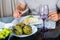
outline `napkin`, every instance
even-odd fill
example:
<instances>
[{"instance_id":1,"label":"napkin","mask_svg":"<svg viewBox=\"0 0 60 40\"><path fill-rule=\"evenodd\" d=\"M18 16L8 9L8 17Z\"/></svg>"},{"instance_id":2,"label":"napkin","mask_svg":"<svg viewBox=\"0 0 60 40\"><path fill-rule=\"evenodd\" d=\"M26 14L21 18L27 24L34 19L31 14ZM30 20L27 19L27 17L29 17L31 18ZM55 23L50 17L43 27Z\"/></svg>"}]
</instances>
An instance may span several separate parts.
<instances>
[{"instance_id":1,"label":"napkin","mask_svg":"<svg viewBox=\"0 0 60 40\"><path fill-rule=\"evenodd\" d=\"M0 23L0 28L4 28L5 23L1 22Z\"/></svg>"},{"instance_id":2,"label":"napkin","mask_svg":"<svg viewBox=\"0 0 60 40\"><path fill-rule=\"evenodd\" d=\"M4 28L12 29L13 26L15 26L11 23L6 23L4 26Z\"/></svg>"},{"instance_id":3,"label":"napkin","mask_svg":"<svg viewBox=\"0 0 60 40\"><path fill-rule=\"evenodd\" d=\"M55 29L56 25L56 22L51 20L45 20L45 27L49 29Z\"/></svg>"}]
</instances>

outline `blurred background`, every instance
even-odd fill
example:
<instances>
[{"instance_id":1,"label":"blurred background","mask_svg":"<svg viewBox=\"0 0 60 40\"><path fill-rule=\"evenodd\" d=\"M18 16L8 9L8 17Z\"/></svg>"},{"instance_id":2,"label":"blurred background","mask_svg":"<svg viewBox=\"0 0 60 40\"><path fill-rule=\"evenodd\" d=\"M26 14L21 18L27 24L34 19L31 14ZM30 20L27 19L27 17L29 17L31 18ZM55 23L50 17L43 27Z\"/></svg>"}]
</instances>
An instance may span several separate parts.
<instances>
[{"instance_id":1,"label":"blurred background","mask_svg":"<svg viewBox=\"0 0 60 40\"><path fill-rule=\"evenodd\" d=\"M18 2L18 0L0 0L0 19L1 17L12 16L14 9L15 9Z\"/></svg>"}]
</instances>

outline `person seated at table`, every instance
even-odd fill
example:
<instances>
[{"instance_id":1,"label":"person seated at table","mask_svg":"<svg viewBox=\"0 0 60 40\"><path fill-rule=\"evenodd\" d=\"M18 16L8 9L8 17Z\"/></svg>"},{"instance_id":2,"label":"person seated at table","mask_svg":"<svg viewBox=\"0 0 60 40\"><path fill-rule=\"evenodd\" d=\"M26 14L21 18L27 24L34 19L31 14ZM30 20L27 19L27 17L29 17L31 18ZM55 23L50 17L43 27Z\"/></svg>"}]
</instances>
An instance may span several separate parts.
<instances>
[{"instance_id":1,"label":"person seated at table","mask_svg":"<svg viewBox=\"0 0 60 40\"><path fill-rule=\"evenodd\" d=\"M51 20L56 21L60 20L60 14L57 13L57 6L60 10L60 0L18 0L18 6L14 11L13 16L16 18L18 18L22 16L24 14L20 13L27 8L25 7L27 7L31 10L32 14L37 14L37 12L39 8L39 6L44 5L48 5L49 9L49 15L48 16L50 17L47 17Z\"/></svg>"}]
</instances>

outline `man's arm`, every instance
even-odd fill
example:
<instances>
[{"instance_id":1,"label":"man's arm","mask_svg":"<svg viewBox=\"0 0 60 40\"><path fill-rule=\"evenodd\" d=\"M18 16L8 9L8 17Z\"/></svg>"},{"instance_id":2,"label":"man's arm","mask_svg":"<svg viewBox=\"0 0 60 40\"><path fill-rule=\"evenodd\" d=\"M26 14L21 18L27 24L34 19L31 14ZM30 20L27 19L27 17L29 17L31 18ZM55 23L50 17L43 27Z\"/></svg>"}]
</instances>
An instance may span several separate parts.
<instances>
[{"instance_id":1,"label":"man's arm","mask_svg":"<svg viewBox=\"0 0 60 40\"><path fill-rule=\"evenodd\" d=\"M25 10L26 6L27 5L25 5L21 3L20 3L17 8L17 9L21 11Z\"/></svg>"}]
</instances>

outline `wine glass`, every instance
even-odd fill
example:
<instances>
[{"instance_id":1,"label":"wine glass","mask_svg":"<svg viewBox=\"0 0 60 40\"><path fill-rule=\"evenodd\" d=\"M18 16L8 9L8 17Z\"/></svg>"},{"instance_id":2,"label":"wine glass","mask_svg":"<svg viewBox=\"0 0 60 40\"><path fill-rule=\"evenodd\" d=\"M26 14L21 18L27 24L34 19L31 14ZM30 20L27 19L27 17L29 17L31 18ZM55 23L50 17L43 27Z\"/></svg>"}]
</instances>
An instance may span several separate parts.
<instances>
[{"instance_id":1,"label":"wine glass","mask_svg":"<svg viewBox=\"0 0 60 40\"><path fill-rule=\"evenodd\" d=\"M45 21L48 17L49 10L48 5L43 5L41 6L40 6L39 10L39 14L41 18L43 21L43 26L42 31L45 32L47 31L45 25Z\"/></svg>"}]
</instances>

